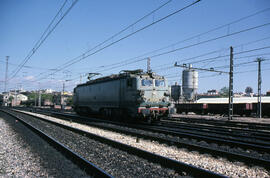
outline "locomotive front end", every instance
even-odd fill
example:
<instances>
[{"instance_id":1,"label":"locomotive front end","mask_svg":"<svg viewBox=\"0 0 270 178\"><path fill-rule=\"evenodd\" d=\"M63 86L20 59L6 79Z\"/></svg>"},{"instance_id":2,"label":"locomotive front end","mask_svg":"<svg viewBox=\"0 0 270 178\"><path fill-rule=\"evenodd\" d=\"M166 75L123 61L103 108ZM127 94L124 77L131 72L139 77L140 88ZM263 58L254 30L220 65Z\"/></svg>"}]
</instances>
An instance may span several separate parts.
<instances>
[{"instance_id":1,"label":"locomotive front end","mask_svg":"<svg viewBox=\"0 0 270 178\"><path fill-rule=\"evenodd\" d=\"M169 90L167 82L165 78L161 76L155 75L153 73L149 73L151 74L140 76L137 81L138 91L139 98L138 96L137 100L139 105L138 110L138 114L142 117L147 119L148 120L159 120L160 118L168 115L168 106L170 105L169 100Z\"/></svg>"}]
</instances>

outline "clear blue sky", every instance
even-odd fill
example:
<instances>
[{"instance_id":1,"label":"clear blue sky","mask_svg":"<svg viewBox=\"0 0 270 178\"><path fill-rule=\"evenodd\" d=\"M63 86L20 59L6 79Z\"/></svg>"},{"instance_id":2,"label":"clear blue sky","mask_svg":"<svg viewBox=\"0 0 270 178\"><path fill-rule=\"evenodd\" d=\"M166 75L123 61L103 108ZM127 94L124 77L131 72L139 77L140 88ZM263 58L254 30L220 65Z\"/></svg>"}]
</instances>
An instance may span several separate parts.
<instances>
[{"instance_id":1,"label":"clear blue sky","mask_svg":"<svg viewBox=\"0 0 270 178\"><path fill-rule=\"evenodd\" d=\"M123 29L167 1L163 0L148 0L128 1L124 0L112 1L99 0L99 1L80 0L25 65L15 78L11 79L8 84L8 89L13 89L21 86L27 90L51 88L60 91L64 80L72 80L65 83L70 92L80 81L80 76L90 72L101 72L103 76L116 73L122 70L139 68L146 69L146 60L126 65L122 62L120 67L111 69L109 65L126 60L163 47L170 46L160 51L142 56L142 58L205 41L210 39L239 31L270 22L270 9L264 12L223 28L182 43L170 45L249 15L270 7L270 0L204 0L185 10L132 36L73 65L52 75L39 75L44 72L52 73L53 69L60 67L66 62L78 56ZM25 58L64 2L64 0L49 0L45 1L27 0L0 0L0 92L4 91L5 67L5 57L10 55L9 64L9 76ZM172 68L173 63L177 61L181 63L192 63L194 67L210 68L229 65L229 57L218 58L212 61L200 62L193 62L200 60L229 54L228 47L233 46L235 53L270 46L270 24L263 27L199 45L187 48L151 59L151 67L155 72L168 78L170 84L181 83L181 68ZM251 86L256 92L257 88L257 63L252 63L235 67L235 72L247 72L235 74L234 81L234 92L244 91L247 86ZM108 44L156 20L193 2L186 0L174 0L161 9L120 35L107 42ZM228 85L228 75L213 76L215 73L199 72L199 92L205 92L210 89L219 89ZM266 49L235 55L235 64L254 60L258 57L270 59L270 47ZM263 94L270 89L270 60L262 62L262 88ZM180 61L217 50L222 50L216 53L187 61ZM222 67L218 70L228 71L229 67ZM67 7L71 4L72 0L68 0ZM258 42L249 43L261 39L265 39ZM85 75L81 80L86 81Z\"/></svg>"}]
</instances>

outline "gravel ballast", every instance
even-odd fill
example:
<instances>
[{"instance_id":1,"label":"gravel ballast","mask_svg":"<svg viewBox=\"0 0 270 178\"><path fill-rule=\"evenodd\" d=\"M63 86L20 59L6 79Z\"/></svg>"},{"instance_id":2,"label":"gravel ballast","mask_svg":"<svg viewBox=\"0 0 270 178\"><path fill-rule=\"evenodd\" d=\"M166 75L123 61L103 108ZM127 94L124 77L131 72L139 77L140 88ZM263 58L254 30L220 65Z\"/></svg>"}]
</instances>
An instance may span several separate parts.
<instances>
[{"instance_id":1,"label":"gravel ballast","mask_svg":"<svg viewBox=\"0 0 270 178\"><path fill-rule=\"evenodd\" d=\"M158 164L150 162L142 158L132 155L131 155L124 151L112 147L108 145L94 140L59 127L32 117L23 117L25 121L30 123L34 126L45 132L65 145L82 156L110 174L115 177L178 177L187 174L183 172L178 173L171 169L165 168Z\"/></svg>"},{"instance_id":2,"label":"gravel ballast","mask_svg":"<svg viewBox=\"0 0 270 178\"><path fill-rule=\"evenodd\" d=\"M112 139L141 149L145 150L167 157L199 167L221 174L232 177L269 177L270 175L268 171L263 168L259 167L250 167L238 162L231 162L225 159L221 158L215 158L209 155L205 154L200 154L196 152L191 152L185 149L180 149L173 146L169 146L164 144L161 144L147 140L142 140L142 139L138 142L136 142L136 138L122 134L117 133L80 124L76 123L72 123L67 121L65 121L48 116L41 115L43 116L41 117L63 124L84 130L88 132L92 133ZM39 115L38 113L34 115Z\"/></svg>"},{"instance_id":3,"label":"gravel ballast","mask_svg":"<svg viewBox=\"0 0 270 178\"><path fill-rule=\"evenodd\" d=\"M0 111L0 177L89 177L80 169L70 161L35 134L19 122L18 122L13 118L7 115Z\"/></svg>"}]
</instances>

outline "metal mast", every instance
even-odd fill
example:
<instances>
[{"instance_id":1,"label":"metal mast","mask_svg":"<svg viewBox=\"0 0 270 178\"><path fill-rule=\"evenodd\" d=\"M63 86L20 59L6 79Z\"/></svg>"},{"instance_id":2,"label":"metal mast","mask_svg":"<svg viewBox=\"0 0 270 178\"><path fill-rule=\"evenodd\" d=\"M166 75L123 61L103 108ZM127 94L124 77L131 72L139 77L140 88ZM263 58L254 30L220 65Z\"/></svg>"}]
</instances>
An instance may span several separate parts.
<instances>
[{"instance_id":1,"label":"metal mast","mask_svg":"<svg viewBox=\"0 0 270 178\"><path fill-rule=\"evenodd\" d=\"M39 93L38 102L38 106L41 107L41 90L39 88Z\"/></svg>"},{"instance_id":2,"label":"metal mast","mask_svg":"<svg viewBox=\"0 0 270 178\"><path fill-rule=\"evenodd\" d=\"M9 56L6 56L6 67L5 80L5 86L4 90L6 93L7 88L8 76L8 64Z\"/></svg>"},{"instance_id":3,"label":"metal mast","mask_svg":"<svg viewBox=\"0 0 270 178\"><path fill-rule=\"evenodd\" d=\"M151 59L149 58L147 58L147 72L150 73L151 73Z\"/></svg>"},{"instance_id":4,"label":"metal mast","mask_svg":"<svg viewBox=\"0 0 270 178\"><path fill-rule=\"evenodd\" d=\"M262 83L261 78L261 61L263 61L263 59L261 58L257 58L257 60L256 60L258 63L258 98L257 113L257 117L260 118L261 118L262 113L261 106L261 81Z\"/></svg>"},{"instance_id":5,"label":"metal mast","mask_svg":"<svg viewBox=\"0 0 270 178\"><path fill-rule=\"evenodd\" d=\"M228 119L231 120L232 120L233 116L233 49L234 48L230 47L230 65L229 80L229 108Z\"/></svg>"}]
</instances>

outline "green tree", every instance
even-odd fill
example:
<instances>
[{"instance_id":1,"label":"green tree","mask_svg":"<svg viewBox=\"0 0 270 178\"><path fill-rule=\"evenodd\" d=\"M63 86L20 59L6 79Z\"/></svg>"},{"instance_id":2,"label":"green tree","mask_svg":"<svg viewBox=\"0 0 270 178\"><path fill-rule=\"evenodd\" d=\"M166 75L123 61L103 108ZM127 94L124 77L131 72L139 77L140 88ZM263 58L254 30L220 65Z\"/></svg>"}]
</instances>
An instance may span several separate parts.
<instances>
[{"instance_id":1,"label":"green tree","mask_svg":"<svg viewBox=\"0 0 270 178\"><path fill-rule=\"evenodd\" d=\"M28 97L28 100L34 100L36 99L34 98L39 96L34 92L30 93L25 95Z\"/></svg>"},{"instance_id":2,"label":"green tree","mask_svg":"<svg viewBox=\"0 0 270 178\"><path fill-rule=\"evenodd\" d=\"M72 106L73 102L73 98L72 97L68 97L66 101L66 105L68 106Z\"/></svg>"},{"instance_id":3,"label":"green tree","mask_svg":"<svg viewBox=\"0 0 270 178\"><path fill-rule=\"evenodd\" d=\"M31 92L25 94L28 98L28 102L23 103L27 105L34 105L35 101L36 98L36 102L38 102L39 94L38 92L32 92L30 93ZM49 94L43 93L45 94L41 94L41 102L43 106L44 101L47 100L51 101L52 103L53 98L53 94Z\"/></svg>"},{"instance_id":4,"label":"green tree","mask_svg":"<svg viewBox=\"0 0 270 178\"><path fill-rule=\"evenodd\" d=\"M229 88L228 87L224 87L220 89L220 95L223 97L228 97L229 95Z\"/></svg>"},{"instance_id":5,"label":"green tree","mask_svg":"<svg viewBox=\"0 0 270 178\"><path fill-rule=\"evenodd\" d=\"M9 96L8 101L11 102L13 102L11 101L15 98L13 96Z\"/></svg>"},{"instance_id":6,"label":"green tree","mask_svg":"<svg viewBox=\"0 0 270 178\"><path fill-rule=\"evenodd\" d=\"M43 103L45 100L48 100L52 102L53 98L53 95L51 94L41 94L41 99Z\"/></svg>"}]
</instances>

